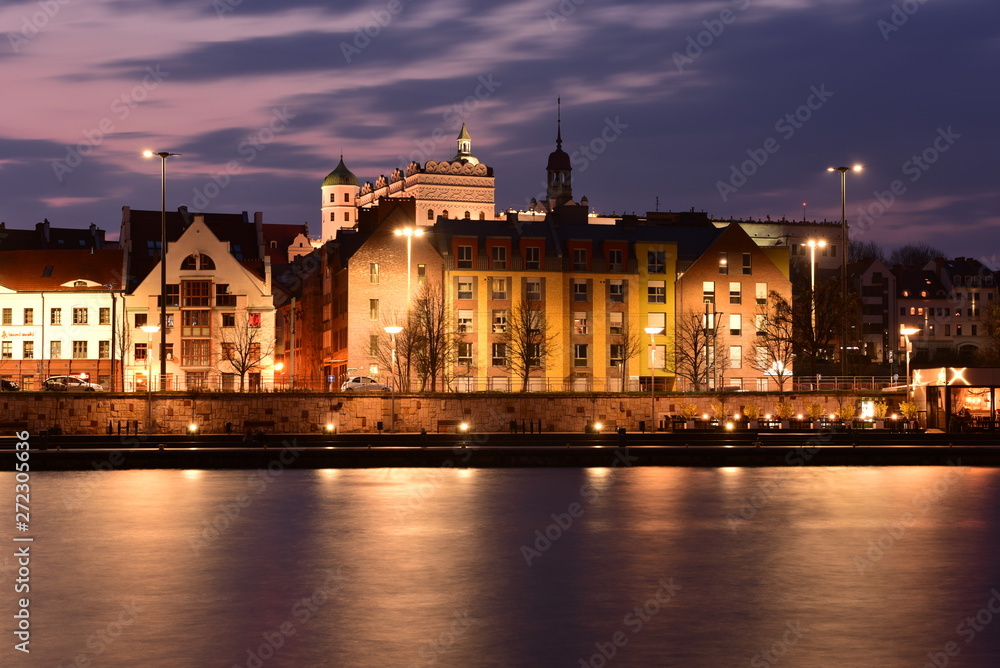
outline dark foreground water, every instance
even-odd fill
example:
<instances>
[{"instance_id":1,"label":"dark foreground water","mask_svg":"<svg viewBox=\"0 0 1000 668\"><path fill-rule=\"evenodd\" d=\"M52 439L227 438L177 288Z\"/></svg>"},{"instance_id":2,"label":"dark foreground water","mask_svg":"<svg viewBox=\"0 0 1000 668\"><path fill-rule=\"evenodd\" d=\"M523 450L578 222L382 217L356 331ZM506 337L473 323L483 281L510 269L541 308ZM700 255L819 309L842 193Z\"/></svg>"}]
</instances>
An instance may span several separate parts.
<instances>
[{"instance_id":1,"label":"dark foreground water","mask_svg":"<svg viewBox=\"0 0 1000 668\"><path fill-rule=\"evenodd\" d=\"M1000 470L962 468L739 469L355 470L280 471L273 472L155 471L44 473L31 478L31 531L14 531L13 474L0 475L8 515L0 566L0 606L4 631L0 659L2 666L241 667L280 666L686 666L1000 666ZM18 579L13 536L30 535L30 656L13 650Z\"/></svg>"}]
</instances>

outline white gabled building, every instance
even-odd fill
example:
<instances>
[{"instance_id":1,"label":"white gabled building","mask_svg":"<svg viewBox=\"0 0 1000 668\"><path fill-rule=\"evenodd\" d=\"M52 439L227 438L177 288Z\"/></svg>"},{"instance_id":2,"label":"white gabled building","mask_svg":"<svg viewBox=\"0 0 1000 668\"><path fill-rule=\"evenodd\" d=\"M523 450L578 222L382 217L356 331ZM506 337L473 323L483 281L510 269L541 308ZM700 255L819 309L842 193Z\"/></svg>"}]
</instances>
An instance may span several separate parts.
<instances>
[{"instance_id":1,"label":"white gabled building","mask_svg":"<svg viewBox=\"0 0 1000 668\"><path fill-rule=\"evenodd\" d=\"M260 212L251 221L246 214L192 214L184 208L167 214L166 384L166 389L190 389L255 390L272 388L274 379L274 313L270 261L265 252ZM144 325L160 325L161 272L159 262L161 231L161 212L132 210L124 206L120 244L124 252L128 280L127 323L132 338L131 353L125 358L126 380L142 390L151 376L154 390L160 388L160 332L148 333L140 328Z\"/></svg>"}]
</instances>

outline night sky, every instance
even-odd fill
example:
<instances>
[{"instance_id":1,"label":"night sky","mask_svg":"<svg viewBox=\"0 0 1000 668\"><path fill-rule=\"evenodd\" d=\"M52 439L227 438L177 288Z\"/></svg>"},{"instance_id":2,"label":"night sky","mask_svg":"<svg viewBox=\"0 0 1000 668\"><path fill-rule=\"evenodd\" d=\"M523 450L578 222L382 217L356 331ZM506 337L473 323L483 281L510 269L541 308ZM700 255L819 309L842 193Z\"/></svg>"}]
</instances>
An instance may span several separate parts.
<instances>
[{"instance_id":1,"label":"night sky","mask_svg":"<svg viewBox=\"0 0 1000 668\"><path fill-rule=\"evenodd\" d=\"M803 218L840 220L840 177L825 168L862 162L865 171L848 175L848 217L853 237L890 247L914 241L1000 265L1000 222L996 159L997 64L1000 60L996 0L732 0L727 2L386 0L367 2L228 0L37 0L0 6L3 105L0 117L0 220L22 229L46 218L57 226L82 227L93 222L116 235L122 207L159 209L159 161L140 158L143 148L184 154L169 161L167 206L222 212L263 211L265 222L319 224L320 184L343 152L346 163L364 182L410 161L450 160L462 120L468 124L475 156L496 170L496 208L523 207L543 189L546 155L554 149L557 95L562 97L562 136L573 161L574 195L605 214L659 210L703 210L718 218Z\"/></svg>"}]
</instances>

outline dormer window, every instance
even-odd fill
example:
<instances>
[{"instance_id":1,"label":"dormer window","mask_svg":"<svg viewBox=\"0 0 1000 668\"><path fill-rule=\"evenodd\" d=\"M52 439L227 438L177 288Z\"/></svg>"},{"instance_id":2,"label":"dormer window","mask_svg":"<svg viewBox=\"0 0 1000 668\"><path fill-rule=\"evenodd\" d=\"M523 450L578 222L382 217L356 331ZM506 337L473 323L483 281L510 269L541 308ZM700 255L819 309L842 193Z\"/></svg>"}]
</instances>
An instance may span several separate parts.
<instances>
[{"instance_id":1,"label":"dormer window","mask_svg":"<svg viewBox=\"0 0 1000 668\"><path fill-rule=\"evenodd\" d=\"M78 280L73 282L73 287L86 287L87 285L86 281L80 280Z\"/></svg>"},{"instance_id":2,"label":"dormer window","mask_svg":"<svg viewBox=\"0 0 1000 668\"><path fill-rule=\"evenodd\" d=\"M211 257L203 254L195 255L193 254L186 257L182 263L180 269L183 270L194 270L198 269L203 270L213 270L216 268L214 262Z\"/></svg>"}]
</instances>

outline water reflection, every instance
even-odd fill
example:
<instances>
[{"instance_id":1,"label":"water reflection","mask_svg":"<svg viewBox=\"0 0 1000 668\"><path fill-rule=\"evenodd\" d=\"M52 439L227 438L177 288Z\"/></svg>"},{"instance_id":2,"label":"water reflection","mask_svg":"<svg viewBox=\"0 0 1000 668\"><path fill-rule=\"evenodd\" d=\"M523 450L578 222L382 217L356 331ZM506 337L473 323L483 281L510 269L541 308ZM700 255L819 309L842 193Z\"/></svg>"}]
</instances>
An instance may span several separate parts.
<instances>
[{"instance_id":1,"label":"water reflection","mask_svg":"<svg viewBox=\"0 0 1000 668\"><path fill-rule=\"evenodd\" d=\"M519 470L434 469L217 471L142 471L39 474L34 480L36 550L32 574L33 658L48 665L70 665L79 657L107 666L505 666L656 665L723 666L735 665L868 666L922 665L953 641L961 651L961 665L991 665L1000 655L1000 632L986 627L968 642L955 627L986 605L1000 580L997 530L1000 471L957 466L936 468L746 469L627 468Z\"/></svg>"}]
</instances>

